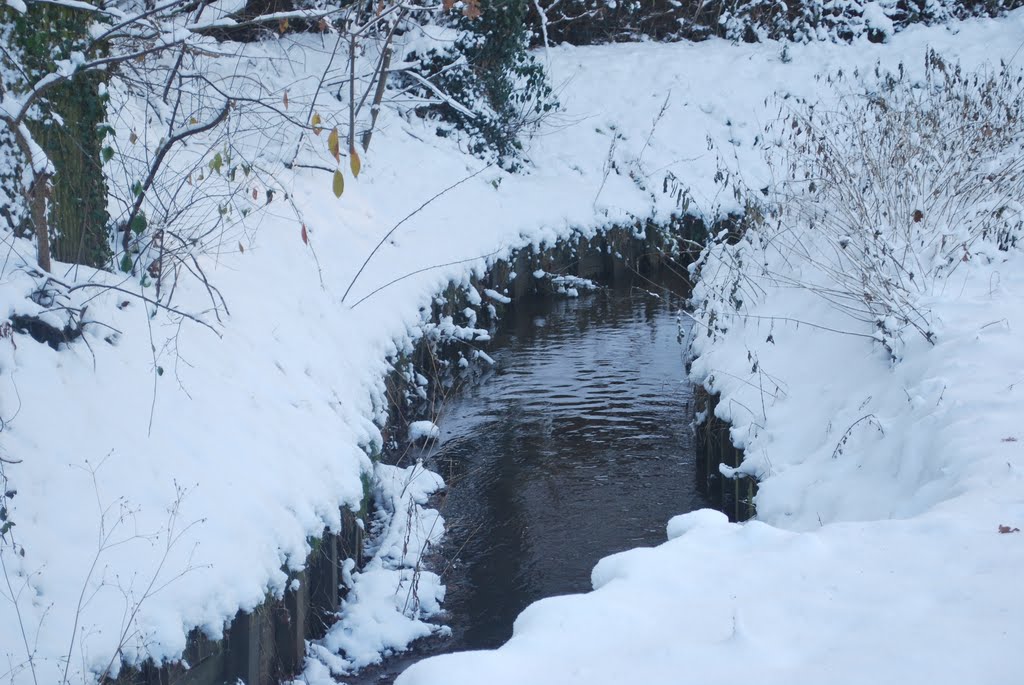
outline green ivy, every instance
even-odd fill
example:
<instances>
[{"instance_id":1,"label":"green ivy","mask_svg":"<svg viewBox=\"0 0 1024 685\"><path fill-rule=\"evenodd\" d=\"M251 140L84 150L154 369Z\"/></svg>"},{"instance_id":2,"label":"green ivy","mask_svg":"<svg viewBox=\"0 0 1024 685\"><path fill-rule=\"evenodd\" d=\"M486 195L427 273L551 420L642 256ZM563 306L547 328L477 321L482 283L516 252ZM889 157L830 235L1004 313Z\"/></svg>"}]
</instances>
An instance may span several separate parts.
<instances>
[{"instance_id":1,"label":"green ivy","mask_svg":"<svg viewBox=\"0 0 1024 685\"><path fill-rule=\"evenodd\" d=\"M110 256L107 204L108 192L101 165L112 157L112 149L104 150L104 141L111 129L106 122L106 98L100 95L106 76L98 72L76 74L72 80L49 89L27 122L28 127L55 167L49 224L53 233L51 245L54 256L61 261L86 264L97 267L107 266ZM63 6L33 2L23 14L4 7L1 20L12 26L11 43L24 71L24 82L6 85L15 89L27 89L36 81L56 69L58 61L69 59L76 52L85 52L91 13Z\"/></svg>"}]
</instances>

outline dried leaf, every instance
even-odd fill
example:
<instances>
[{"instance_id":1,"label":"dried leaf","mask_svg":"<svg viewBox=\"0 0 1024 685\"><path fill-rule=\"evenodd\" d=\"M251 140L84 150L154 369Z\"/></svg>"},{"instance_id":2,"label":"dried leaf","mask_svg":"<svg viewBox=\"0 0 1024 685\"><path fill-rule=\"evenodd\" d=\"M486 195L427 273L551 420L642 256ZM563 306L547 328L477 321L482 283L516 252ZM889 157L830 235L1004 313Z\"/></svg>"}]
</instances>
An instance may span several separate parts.
<instances>
[{"instance_id":1,"label":"dried leaf","mask_svg":"<svg viewBox=\"0 0 1024 685\"><path fill-rule=\"evenodd\" d=\"M287 90L285 90L283 97L283 105L286 110L289 106L289 99ZM287 25L287 20L283 20L286 27ZM284 32L282 29L282 33Z\"/></svg>"},{"instance_id":2,"label":"dried leaf","mask_svg":"<svg viewBox=\"0 0 1024 685\"><path fill-rule=\"evenodd\" d=\"M252 199L257 201L258 197L258 191L255 187L252 190Z\"/></svg>"},{"instance_id":3,"label":"dried leaf","mask_svg":"<svg viewBox=\"0 0 1024 685\"><path fill-rule=\"evenodd\" d=\"M340 150L339 137L337 127L334 127L328 137L328 149L337 162L340 162Z\"/></svg>"},{"instance_id":4,"label":"dried leaf","mask_svg":"<svg viewBox=\"0 0 1024 685\"><path fill-rule=\"evenodd\" d=\"M344 191L344 177L340 170L336 170L334 173L332 189L336 197L340 198Z\"/></svg>"},{"instance_id":5,"label":"dried leaf","mask_svg":"<svg viewBox=\"0 0 1024 685\"><path fill-rule=\"evenodd\" d=\"M463 13L469 19L475 19L481 17L481 12L479 0L463 0L464 4Z\"/></svg>"},{"instance_id":6,"label":"dried leaf","mask_svg":"<svg viewBox=\"0 0 1024 685\"><path fill-rule=\"evenodd\" d=\"M289 22L287 18L282 18L279 23L279 33L283 34L287 31L289 26Z\"/></svg>"},{"instance_id":7,"label":"dried leaf","mask_svg":"<svg viewBox=\"0 0 1024 685\"><path fill-rule=\"evenodd\" d=\"M134 145L138 141L138 137L136 133L132 131L129 136L129 142Z\"/></svg>"},{"instance_id":8,"label":"dried leaf","mask_svg":"<svg viewBox=\"0 0 1024 685\"><path fill-rule=\"evenodd\" d=\"M358 178L361 168L361 160L354 146L350 148L350 167L354 177Z\"/></svg>"},{"instance_id":9,"label":"dried leaf","mask_svg":"<svg viewBox=\"0 0 1024 685\"><path fill-rule=\"evenodd\" d=\"M314 113L311 119L311 126L313 131L315 135L319 136L323 130L321 126L322 120L318 113Z\"/></svg>"},{"instance_id":10,"label":"dried leaf","mask_svg":"<svg viewBox=\"0 0 1024 685\"><path fill-rule=\"evenodd\" d=\"M309 241L308 236L306 225L302 223L301 233L301 237L304 244L308 245Z\"/></svg>"},{"instance_id":11,"label":"dried leaf","mask_svg":"<svg viewBox=\"0 0 1024 685\"><path fill-rule=\"evenodd\" d=\"M1005 525L999 525L998 530L999 534L1007 534L1020 532L1020 529L1016 527L1012 527Z\"/></svg>"},{"instance_id":12,"label":"dried leaf","mask_svg":"<svg viewBox=\"0 0 1024 685\"><path fill-rule=\"evenodd\" d=\"M245 249L244 248L243 244L240 242L238 243L239 251L239 252L244 254Z\"/></svg>"},{"instance_id":13,"label":"dried leaf","mask_svg":"<svg viewBox=\"0 0 1024 685\"><path fill-rule=\"evenodd\" d=\"M324 18L320 18L317 26L319 31L323 33L328 31L329 26L327 22Z\"/></svg>"}]
</instances>

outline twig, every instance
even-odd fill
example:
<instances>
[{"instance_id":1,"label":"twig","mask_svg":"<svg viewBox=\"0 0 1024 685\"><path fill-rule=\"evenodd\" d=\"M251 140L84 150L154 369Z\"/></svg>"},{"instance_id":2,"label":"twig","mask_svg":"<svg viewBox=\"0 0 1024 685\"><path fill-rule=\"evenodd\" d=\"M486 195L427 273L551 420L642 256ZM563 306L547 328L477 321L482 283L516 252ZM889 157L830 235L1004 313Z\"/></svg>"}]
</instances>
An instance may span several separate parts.
<instances>
[{"instance_id":1,"label":"twig","mask_svg":"<svg viewBox=\"0 0 1024 685\"><path fill-rule=\"evenodd\" d=\"M391 228L381 239L366 258L348 285L341 299L343 305L352 288L373 257L393 233L406 222L436 200L452 190L482 173L494 165L493 162L466 176L435 194L414 210L407 215Z\"/></svg>"}]
</instances>

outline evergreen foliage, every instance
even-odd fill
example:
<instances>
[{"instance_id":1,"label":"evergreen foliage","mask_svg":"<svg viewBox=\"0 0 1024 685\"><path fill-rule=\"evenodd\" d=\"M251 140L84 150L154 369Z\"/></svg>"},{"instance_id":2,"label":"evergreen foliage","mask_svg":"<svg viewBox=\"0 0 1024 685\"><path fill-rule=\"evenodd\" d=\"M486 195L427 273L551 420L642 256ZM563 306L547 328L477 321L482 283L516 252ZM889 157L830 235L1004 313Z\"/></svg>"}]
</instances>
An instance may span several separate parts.
<instances>
[{"instance_id":1,"label":"evergreen foliage","mask_svg":"<svg viewBox=\"0 0 1024 685\"><path fill-rule=\"evenodd\" d=\"M102 145L107 134L105 100L100 91L107 76L98 71L76 75L71 81L53 86L39 102L26 124L54 166L55 171L50 199L49 224L53 234L51 244L53 254L58 260L100 267L107 265L111 253L109 244L106 183L102 170ZM3 23L9 27L10 44L18 56L20 69L4 68L5 75L9 75L4 87L15 92L29 88L46 75L57 70L59 61L72 59L86 49L90 15L86 12L58 5L32 3L23 14L4 7Z\"/></svg>"},{"instance_id":2,"label":"evergreen foliage","mask_svg":"<svg viewBox=\"0 0 1024 685\"><path fill-rule=\"evenodd\" d=\"M419 73L446 95L439 103L423 110L420 114L438 116L440 135L448 135L453 128L469 133L469 152L483 156L495 156L502 165L515 168L522 155L522 134L558 106L542 66L528 50L530 32L527 26L528 0L481 0L471 6L473 11L448 12L447 21L456 32L456 40L446 48L433 49L423 56L409 55L419 61ZM423 90L422 95L431 96L430 92Z\"/></svg>"}]
</instances>

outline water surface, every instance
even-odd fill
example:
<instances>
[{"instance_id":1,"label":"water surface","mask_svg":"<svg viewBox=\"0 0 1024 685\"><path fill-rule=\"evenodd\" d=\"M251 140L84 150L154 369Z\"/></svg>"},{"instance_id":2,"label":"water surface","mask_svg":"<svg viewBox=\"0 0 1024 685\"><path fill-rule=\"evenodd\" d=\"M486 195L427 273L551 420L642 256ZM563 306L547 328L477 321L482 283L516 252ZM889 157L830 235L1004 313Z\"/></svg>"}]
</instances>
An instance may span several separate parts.
<instances>
[{"instance_id":1,"label":"water surface","mask_svg":"<svg viewBox=\"0 0 1024 685\"><path fill-rule=\"evenodd\" d=\"M439 503L449 532L431 562L447 584L446 609L451 638L428 641L375 675L385 682L413 661L429 654L499 646L511 636L514 619L529 604L544 597L591 590L590 570L601 557L635 547L665 542L665 525L672 516L705 506L696 488L694 446L690 429L692 390L685 382L677 312L681 301L668 293L621 286L572 299L536 298L518 301L507 313L487 351L498 363L492 371L463 387L446 401L438 421L443 433L438 445L418 455L445 478L449 489Z\"/></svg>"}]
</instances>

